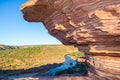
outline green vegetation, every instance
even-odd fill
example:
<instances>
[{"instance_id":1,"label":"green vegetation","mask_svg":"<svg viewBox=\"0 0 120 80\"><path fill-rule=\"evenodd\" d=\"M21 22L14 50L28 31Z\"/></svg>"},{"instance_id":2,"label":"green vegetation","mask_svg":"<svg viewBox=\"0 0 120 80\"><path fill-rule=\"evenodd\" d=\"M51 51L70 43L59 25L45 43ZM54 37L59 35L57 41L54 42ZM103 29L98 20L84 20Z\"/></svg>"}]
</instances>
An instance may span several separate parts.
<instances>
[{"instance_id":1,"label":"green vegetation","mask_svg":"<svg viewBox=\"0 0 120 80\"><path fill-rule=\"evenodd\" d=\"M19 48L11 49L1 50L0 53L0 70L11 70L26 69L32 68L34 67L38 67L44 65L58 63L62 63L64 60L64 55L78 51L77 50L77 48L75 48L72 46L56 45L44 45L42 46L30 46L24 47L26 46Z\"/></svg>"},{"instance_id":2,"label":"green vegetation","mask_svg":"<svg viewBox=\"0 0 120 80\"><path fill-rule=\"evenodd\" d=\"M67 55L72 56L76 57L74 58L85 57L84 53L79 51L75 52L73 52Z\"/></svg>"},{"instance_id":3,"label":"green vegetation","mask_svg":"<svg viewBox=\"0 0 120 80\"><path fill-rule=\"evenodd\" d=\"M86 73L87 70L85 64L80 62L77 62L77 63L74 67L66 69L62 71L56 72L57 77L58 75L69 74L79 73L82 74Z\"/></svg>"},{"instance_id":4,"label":"green vegetation","mask_svg":"<svg viewBox=\"0 0 120 80\"><path fill-rule=\"evenodd\" d=\"M7 46L1 45L0 54L0 75L5 74L9 74L14 73L14 70L26 70L32 68L44 66L48 64L53 64L55 63L59 64L63 62L64 62L64 55L67 55L65 54L72 56L76 57L76 58L80 57L84 57L84 53L82 52L78 52L77 48L76 48L72 46L56 45L50 45L34 46L20 46L22 47L16 46L18 47L11 46ZM83 66L78 64L77 63L76 67L71 68L67 70L60 72L59 72L55 75L60 75L62 72L62 74L67 73L71 73L69 74L76 72L81 71L81 69L80 69L77 71L75 70L80 66L84 67L84 64Z\"/></svg>"}]
</instances>

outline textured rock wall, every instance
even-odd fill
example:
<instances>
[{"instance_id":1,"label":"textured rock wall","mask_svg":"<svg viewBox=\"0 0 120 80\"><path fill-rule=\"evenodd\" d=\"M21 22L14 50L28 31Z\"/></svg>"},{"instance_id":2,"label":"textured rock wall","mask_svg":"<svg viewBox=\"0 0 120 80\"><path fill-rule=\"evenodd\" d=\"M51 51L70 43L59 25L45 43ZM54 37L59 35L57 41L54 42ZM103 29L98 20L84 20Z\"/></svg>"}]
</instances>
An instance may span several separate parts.
<instances>
[{"instance_id":1,"label":"textured rock wall","mask_svg":"<svg viewBox=\"0 0 120 80\"><path fill-rule=\"evenodd\" d=\"M86 61L88 68L89 72L96 77L98 77L104 79L120 79L120 52L120 0L28 0L28 2L22 5L21 9L23 13L24 19L30 22L43 22L45 26L49 33L58 39L64 44L74 45L78 47L79 50L83 50L85 53L86 57Z\"/></svg>"}]
</instances>

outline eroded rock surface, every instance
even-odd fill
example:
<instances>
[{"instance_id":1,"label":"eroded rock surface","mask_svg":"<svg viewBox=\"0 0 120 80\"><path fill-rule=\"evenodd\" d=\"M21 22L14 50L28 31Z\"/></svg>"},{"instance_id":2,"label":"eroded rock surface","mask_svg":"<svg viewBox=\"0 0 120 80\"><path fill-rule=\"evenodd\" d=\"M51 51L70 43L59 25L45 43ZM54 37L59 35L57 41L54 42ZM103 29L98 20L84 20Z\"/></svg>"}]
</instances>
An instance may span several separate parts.
<instances>
[{"instance_id":1,"label":"eroded rock surface","mask_svg":"<svg viewBox=\"0 0 120 80\"><path fill-rule=\"evenodd\" d=\"M84 51L86 56L86 61L88 68L89 72L97 78L104 79L108 79L113 80L120 79L120 30L120 0L28 0L28 2L22 5L21 9L23 13L24 19L30 22L43 22L45 26L49 33L58 39L64 44L74 45L78 47L79 49Z\"/></svg>"}]
</instances>

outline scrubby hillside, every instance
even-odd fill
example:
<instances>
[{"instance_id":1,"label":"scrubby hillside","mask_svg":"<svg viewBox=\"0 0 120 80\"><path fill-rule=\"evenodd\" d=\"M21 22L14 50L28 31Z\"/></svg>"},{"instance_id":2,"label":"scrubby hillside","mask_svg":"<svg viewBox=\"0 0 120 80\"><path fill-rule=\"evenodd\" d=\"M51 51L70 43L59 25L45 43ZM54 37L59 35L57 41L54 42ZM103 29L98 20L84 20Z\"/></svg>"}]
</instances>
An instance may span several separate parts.
<instances>
[{"instance_id":1,"label":"scrubby hillside","mask_svg":"<svg viewBox=\"0 0 120 80\"><path fill-rule=\"evenodd\" d=\"M18 46L11 46L1 45L0 43L0 50L14 49L19 48Z\"/></svg>"},{"instance_id":2,"label":"scrubby hillside","mask_svg":"<svg viewBox=\"0 0 120 80\"><path fill-rule=\"evenodd\" d=\"M77 48L76 48L72 46L56 45L45 45L41 46L34 46L30 47L32 46L28 47L28 46L25 48L26 47L13 49L4 50L0 51L0 69L3 70L12 70L23 69L27 69L35 67L38 67L44 65L58 63L62 63L64 60L64 55L67 54L75 52L77 52Z\"/></svg>"}]
</instances>

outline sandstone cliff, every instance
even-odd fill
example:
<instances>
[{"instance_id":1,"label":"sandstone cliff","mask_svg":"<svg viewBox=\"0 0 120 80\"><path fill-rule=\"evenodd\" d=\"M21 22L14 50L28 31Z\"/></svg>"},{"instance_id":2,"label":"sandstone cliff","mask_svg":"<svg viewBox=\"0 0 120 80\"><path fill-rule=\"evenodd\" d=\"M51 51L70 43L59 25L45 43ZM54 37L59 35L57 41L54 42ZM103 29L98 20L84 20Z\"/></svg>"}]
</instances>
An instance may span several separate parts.
<instances>
[{"instance_id":1,"label":"sandstone cliff","mask_svg":"<svg viewBox=\"0 0 120 80\"><path fill-rule=\"evenodd\" d=\"M120 0L28 0L28 2L22 5L21 8L23 15L25 19L26 20L30 22L43 22L45 26L49 33L58 39L64 44L74 45L78 47L79 50L83 50L85 52L86 58L86 63L88 67L89 75L101 79L108 79L113 80L120 79Z\"/></svg>"}]
</instances>

